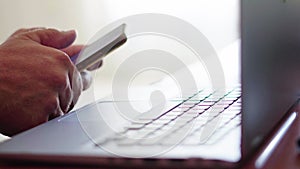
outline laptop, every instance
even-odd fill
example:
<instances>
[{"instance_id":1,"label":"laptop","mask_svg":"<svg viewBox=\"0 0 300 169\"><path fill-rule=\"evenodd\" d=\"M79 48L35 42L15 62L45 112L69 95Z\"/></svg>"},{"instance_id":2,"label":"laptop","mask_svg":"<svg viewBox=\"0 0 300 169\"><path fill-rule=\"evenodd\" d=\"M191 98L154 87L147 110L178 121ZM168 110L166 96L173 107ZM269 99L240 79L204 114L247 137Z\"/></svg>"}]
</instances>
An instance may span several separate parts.
<instances>
[{"instance_id":1,"label":"laptop","mask_svg":"<svg viewBox=\"0 0 300 169\"><path fill-rule=\"evenodd\" d=\"M298 113L294 111L294 107L298 102L300 91L299 65L300 61L300 53L298 32L300 28L300 2L296 1L272 0L242 0L241 7L241 85L222 89L202 89L177 98L173 98L167 101L167 105L163 111L155 109L160 106L152 105L151 114L132 117L135 121L128 123L122 116L118 116L118 111L114 105L118 102L118 106L126 106L129 101L123 100L118 101L100 100L17 135L0 144L0 153L1 161L10 162L32 162L62 164L117 167L156 168L232 168L242 167L248 160L256 157L256 167L262 167L282 137L297 117ZM135 104L147 109L147 103L135 99ZM155 112L163 112L156 115Z\"/></svg>"}]
</instances>

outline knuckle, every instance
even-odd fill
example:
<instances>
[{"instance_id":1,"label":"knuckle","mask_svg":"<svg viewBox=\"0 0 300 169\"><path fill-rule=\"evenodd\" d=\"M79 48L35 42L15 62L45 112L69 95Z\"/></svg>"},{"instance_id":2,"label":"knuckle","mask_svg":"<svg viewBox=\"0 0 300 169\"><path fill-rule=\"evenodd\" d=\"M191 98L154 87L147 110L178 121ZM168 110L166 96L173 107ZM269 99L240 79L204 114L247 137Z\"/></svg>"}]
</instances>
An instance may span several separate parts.
<instances>
[{"instance_id":1,"label":"knuckle","mask_svg":"<svg viewBox=\"0 0 300 169\"><path fill-rule=\"evenodd\" d=\"M10 36L10 38L17 37L24 33L26 30L25 28L21 28L17 30Z\"/></svg>"},{"instance_id":2,"label":"knuckle","mask_svg":"<svg viewBox=\"0 0 300 169\"><path fill-rule=\"evenodd\" d=\"M73 68L72 70L72 65L70 65L68 57L67 57L63 54L56 54L51 57L51 60L49 64L51 68L47 70L45 70L45 72L47 75L48 76L44 76L45 80L52 86L57 90L59 90L59 91L67 89L69 87L70 79L72 74Z\"/></svg>"},{"instance_id":3,"label":"knuckle","mask_svg":"<svg viewBox=\"0 0 300 169\"><path fill-rule=\"evenodd\" d=\"M59 31L55 29L51 28L47 28L46 31L48 32L42 35L46 36L43 38L48 39L53 39L53 37L55 37L58 33L59 35Z\"/></svg>"},{"instance_id":4,"label":"knuckle","mask_svg":"<svg viewBox=\"0 0 300 169\"><path fill-rule=\"evenodd\" d=\"M17 29L14 33L17 33L26 31L28 29L23 28L19 28L21 29Z\"/></svg>"},{"instance_id":5,"label":"knuckle","mask_svg":"<svg viewBox=\"0 0 300 169\"><path fill-rule=\"evenodd\" d=\"M52 28L47 28L47 29L51 35L51 33L54 34L58 34L60 32L56 29Z\"/></svg>"},{"instance_id":6,"label":"knuckle","mask_svg":"<svg viewBox=\"0 0 300 169\"><path fill-rule=\"evenodd\" d=\"M66 54L62 52L60 52L56 53L53 57L58 61L64 63L68 61L69 60L67 55Z\"/></svg>"},{"instance_id":7,"label":"knuckle","mask_svg":"<svg viewBox=\"0 0 300 169\"><path fill-rule=\"evenodd\" d=\"M55 58L56 62L58 62L59 65L62 65L66 68L70 68L71 66L71 61L69 57L66 53L62 52L60 52L53 56Z\"/></svg>"}]
</instances>

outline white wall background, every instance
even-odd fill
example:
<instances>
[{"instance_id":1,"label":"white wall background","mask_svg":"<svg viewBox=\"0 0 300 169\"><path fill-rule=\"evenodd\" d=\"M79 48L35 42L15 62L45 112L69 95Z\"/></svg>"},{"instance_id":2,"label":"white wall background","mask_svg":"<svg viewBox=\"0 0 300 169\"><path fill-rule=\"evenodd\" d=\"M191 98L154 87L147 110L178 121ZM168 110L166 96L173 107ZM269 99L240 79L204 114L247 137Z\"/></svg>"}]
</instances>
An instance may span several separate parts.
<instances>
[{"instance_id":1,"label":"white wall background","mask_svg":"<svg viewBox=\"0 0 300 169\"><path fill-rule=\"evenodd\" d=\"M0 42L2 42L15 30L19 28L26 27L42 26L47 27L54 27L60 29L76 29L78 32L78 38L77 42L84 43L96 32L104 25L122 17L140 13L162 13L176 16L185 20L196 26L208 37L215 47L219 48L227 44L238 36L238 0L71 0L0 0L0 20L1 24L0 33Z\"/></svg>"},{"instance_id":2,"label":"white wall background","mask_svg":"<svg viewBox=\"0 0 300 169\"><path fill-rule=\"evenodd\" d=\"M239 0L0 0L0 44L12 33L19 28L26 28L39 26L46 27L51 27L63 30L76 29L78 33L77 43L85 44L92 36L104 26L118 19L123 17L141 13L159 13L171 15L181 18L197 27L209 40L216 49L221 52L227 46L239 38ZM119 59L112 56L105 58L105 64L97 74L95 81L96 88L101 90L96 93L101 97L109 93L106 89L110 84L114 70L118 67L117 63ZM223 63L229 62L239 63L235 60L232 61L221 54L220 58ZM232 63L224 65L229 75L233 69Z\"/></svg>"}]
</instances>

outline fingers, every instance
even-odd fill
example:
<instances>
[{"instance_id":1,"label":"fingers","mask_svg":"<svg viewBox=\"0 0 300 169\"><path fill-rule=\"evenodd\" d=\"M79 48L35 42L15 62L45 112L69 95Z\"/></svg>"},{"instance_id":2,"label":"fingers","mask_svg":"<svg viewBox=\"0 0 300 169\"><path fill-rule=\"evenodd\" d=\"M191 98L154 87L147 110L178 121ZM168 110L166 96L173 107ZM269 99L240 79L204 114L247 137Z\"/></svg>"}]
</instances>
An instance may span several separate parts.
<instances>
[{"instance_id":1,"label":"fingers","mask_svg":"<svg viewBox=\"0 0 300 169\"><path fill-rule=\"evenodd\" d=\"M73 108L79 97L84 87L88 86L88 76L80 74L70 59L69 56L82 50L80 46L67 47L74 41L76 35L75 31L61 32L53 29L37 28L31 29L21 29L17 31L6 41L0 45L1 49L0 53L1 57L2 67L0 66L4 73L0 73L0 79L7 79L5 83L1 83L1 87L6 90L0 94L0 99L5 106L0 106L5 118L0 119L0 132L11 135L25 130L47 121L48 120L64 114L68 112Z\"/></svg>"},{"instance_id":2,"label":"fingers","mask_svg":"<svg viewBox=\"0 0 300 169\"><path fill-rule=\"evenodd\" d=\"M83 90L85 90L89 88L91 86L92 82L92 77L89 71L83 71L81 72L80 72L82 80L83 88Z\"/></svg>"},{"instance_id":3,"label":"fingers","mask_svg":"<svg viewBox=\"0 0 300 169\"><path fill-rule=\"evenodd\" d=\"M73 45L66 48L60 50L62 51L69 55L69 56L73 56L77 54L83 49L84 45Z\"/></svg>"},{"instance_id":4,"label":"fingers","mask_svg":"<svg viewBox=\"0 0 300 169\"><path fill-rule=\"evenodd\" d=\"M48 101L49 101L50 106L48 106L49 112L49 120L67 113L74 107L74 105L78 100L82 90L82 82L81 77L79 73L76 68L72 68L67 74L59 73L59 75L55 75L55 76L59 76L52 79L56 79L54 83L55 83L54 93L57 92L56 96L56 100L50 97Z\"/></svg>"},{"instance_id":5,"label":"fingers","mask_svg":"<svg viewBox=\"0 0 300 169\"><path fill-rule=\"evenodd\" d=\"M26 28L20 29L14 32L10 37L19 35L25 33L36 30L41 29L47 29L43 27L35 27L33 28Z\"/></svg>"},{"instance_id":6,"label":"fingers","mask_svg":"<svg viewBox=\"0 0 300 169\"><path fill-rule=\"evenodd\" d=\"M82 84L83 90L85 90L89 88L91 86L92 82L92 77L90 73L89 71L90 71L95 70L101 67L103 63L102 59L101 61L93 65L87 69L88 71L85 70L85 71L80 72L80 73L82 80ZM61 50L68 54L69 56L78 57L79 52L84 48L84 45L74 45L72 46L71 46ZM74 63L77 58L71 58Z\"/></svg>"},{"instance_id":7,"label":"fingers","mask_svg":"<svg viewBox=\"0 0 300 169\"><path fill-rule=\"evenodd\" d=\"M79 72L75 66L70 60L70 59L66 57L69 57L66 53L62 52L64 54L60 56L65 58L64 59L60 58L60 64L65 65L68 73L63 75L67 76L62 78L61 83L61 84L57 86L61 86L59 92L59 99L61 108L64 113L67 113L70 109L71 103L75 104L78 100L81 93L83 89L83 85L82 78Z\"/></svg>"},{"instance_id":8,"label":"fingers","mask_svg":"<svg viewBox=\"0 0 300 169\"><path fill-rule=\"evenodd\" d=\"M76 38L76 33L74 30L68 31L59 31L55 29L50 29L42 28L36 27L38 28L22 29L15 32L12 36L18 37L25 38L45 46L52 47L58 49L63 53L65 53L65 57L73 56L81 51L84 45L76 45L70 46ZM62 88L59 92L58 96L59 100L59 104L62 112L65 113L69 111L73 104L75 104L78 100L82 90L87 89L90 85L92 81L91 75L87 72L79 73L76 68L74 64L69 60L61 59L63 58L59 59L66 68L68 77L67 78L69 83L61 84ZM99 67L99 63L97 67Z\"/></svg>"},{"instance_id":9,"label":"fingers","mask_svg":"<svg viewBox=\"0 0 300 169\"><path fill-rule=\"evenodd\" d=\"M58 100L57 101L59 109L61 113L59 114L54 112L54 117L67 113L74 107L74 104L76 104L83 89L83 84L82 79L80 74L74 66L73 65L69 67L69 70L67 74L62 73L58 73L60 74L59 76L61 77L53 78L57 80L55 80L56 90L54 87L54 90L58 92L57 96Z\"/></svg>"},{"instance_id":10,"label":"fingers","mask_svg":"<svg viewBox=\"0 0 300 169\"><path fill-rule=\"evenodd\" d=\"M69 79L66 83L66 85L65 89L62 90L59 95L59 104L60 108L63 113L67 113L70 109L70 105L72 104L73 100L73 92L69 82Z\"/></svg>"},{"instance_id":11,"label":"fingers","mask_svg":"<svg viewBox=\"0 0 300 169\"><path fill-rule=\"evenodd\" d=\"M63 115L64 113L64 112L61 108L60 103L62 103L58 100L60 99L56 99L57 106L56 107L54 110L55 111L51 111L48 116L48 120L47 118L46 121L49 120L50 120Z\"/></svg>"},{"instance_id":12,"label":"fingers","mask_svg":"<svg viewBox=\"0 0 300 169\"><path fill-rule=\"evenodd\" d=\"M72 44L74 41L76 37L76 33L75 30L65 31L59 31L55 29L49 29L42 28L38 29L34 29L25 33L20 33L25 31L27 30L21 30L18 32L17 30L17 35L25 37L33 41L41 44L47 46L59 49L65 48Z\"/></svg>"},{"instance_id":13,"label":"fingers","mask_svg":"<svg viewBox=\"0 0 300 169\"><path fill-rule=\"evenodd\" d=\"M69 78L73 95L72 102L70 103L76 104L83 89L83 85L82 78L80 74L75 67L74 67L73 71L69 74Z\"/></svg>"}]
</instances>

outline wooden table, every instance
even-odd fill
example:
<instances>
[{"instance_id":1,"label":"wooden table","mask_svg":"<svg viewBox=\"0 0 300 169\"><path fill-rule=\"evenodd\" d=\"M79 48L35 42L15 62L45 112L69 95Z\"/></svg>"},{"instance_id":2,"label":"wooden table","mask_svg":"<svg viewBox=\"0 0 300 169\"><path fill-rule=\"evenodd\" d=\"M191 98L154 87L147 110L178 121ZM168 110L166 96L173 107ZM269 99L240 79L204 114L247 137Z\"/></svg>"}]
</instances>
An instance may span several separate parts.
<instances>
[{"instance_id":1,"label":"wooden table","mask_svg":"<svg viewBox=\"0 0 300 169\"><path fill-rule=\"evenodd\" d=\"M296 141L300 136L300 118L298 113L298 118L297 116L296 120L279 144L268 161L264 167L264 169L300 169L300 152L297 152L297 146ZM245 169L254 169L255 167L254 168L255 159L254 159L250 161L249 161Z\"/></svg>"}]
</instances>

